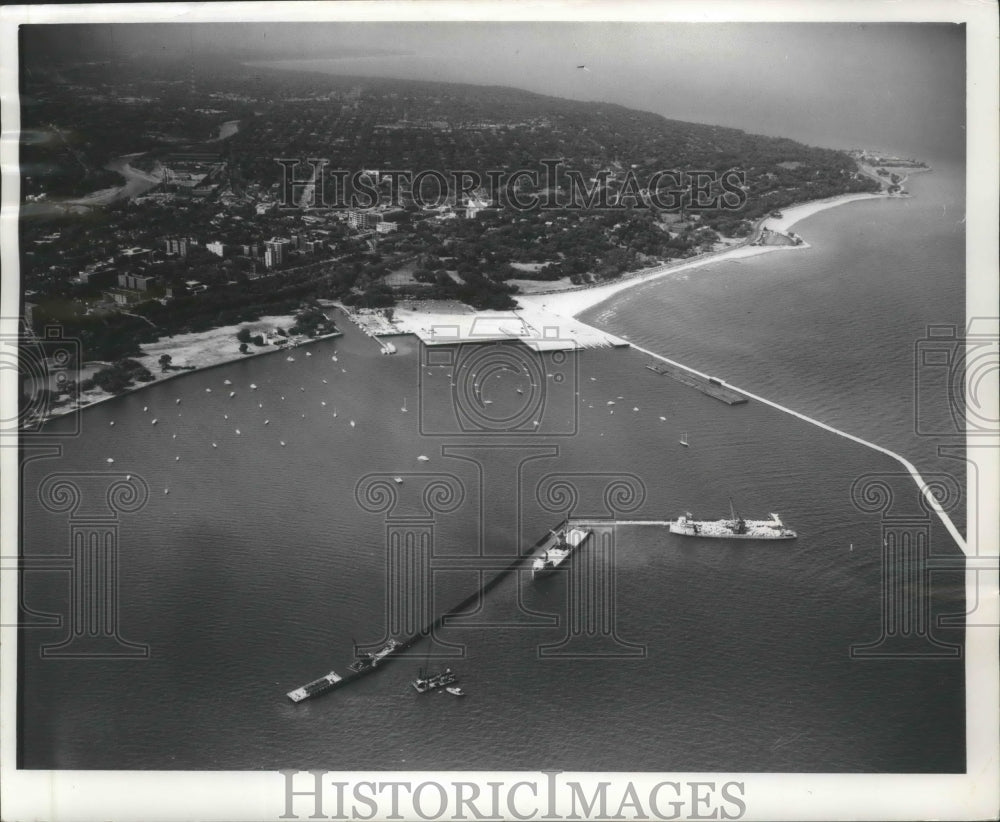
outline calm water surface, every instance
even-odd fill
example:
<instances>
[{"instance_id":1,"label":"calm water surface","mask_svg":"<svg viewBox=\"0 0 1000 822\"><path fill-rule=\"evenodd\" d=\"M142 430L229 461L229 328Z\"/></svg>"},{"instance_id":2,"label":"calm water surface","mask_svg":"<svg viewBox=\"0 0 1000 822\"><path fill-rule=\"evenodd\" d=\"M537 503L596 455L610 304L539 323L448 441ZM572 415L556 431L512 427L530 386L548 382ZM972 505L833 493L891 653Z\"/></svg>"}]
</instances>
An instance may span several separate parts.
<instances>
[{"instance_id":1,"label":"calm water surface","mask_svg":"<svg viewBox=\"0 0 1000 822\"><path fill-rule=\"evenodd\" d=\"M151 491L145 508L120 520L120 628L123 638L150 645L147 660L40 659L39 647L63 639L65 628L22 630L22 763L30 768L263 769L492 769L956 772L964 769L964 663L959 659L851 660L850 645L876 641L881 633L881 520L851 504L851 483L868 474L899 475L899 465L884 456L756 403L731 408L643 368L648 358L631 350L588 351L567 362L545 359L547 397L576 434L556 437L543 430L513 438L421 435L422 408L450 397L445 368L423 368L419 343L402 337L392 358L347 324L343 338L300 349L184 377L86 410L80 437L66 437L60 459L31 461L24 469L23 538L27 557L67 552L68 520L41 507L37 488L51 472L113 471L142 477ZM962 189L955 176L942 169L913 181L914 200L857 203L818 215L798 227L813 249L715 266L633 289L590 312L591 320L648 347L909 455L929 473L952 466L914 432L913 349L927 323L963 321ZM728 512L730 495L748 516L777 510L801 538L790 544L685 541L658 528L618 528L614 545L614 609L604 613L608 637L571 646L576 655L540 656L539 647L560 645L578 613L564 574L537 583L513 574L490 592L479 610L443 630L438 640L464 648L464 657L450 660L469 696L417 695L408 684L429 653L424 646L347 689L295 707L284 692L350 660L352 641L376 643L386 634L387 515L363 509L354 495L359 480L370 472L405 478L398 490L405 508L424 474L449 474L466 495L455 511L433 515L434 608L449 605L473 589L472 577L448 559L511 552L530 545L567 512L543 507L538 489L558 474L584 489L625 474L644 490L634 516L665 518L689 509L711 519ZM23 602L36 612L68 613L67 573L26 573ZM934 613L963 611L962 576L935 577ZM517 407L519 379L506 372L481 389L498 410ZM902 508L918 512L910 479L887 479ZM957 553L942 526L928 522L932 551ZM595 514L604 500L587 490L574 513ZM962 643L960 630L934 629L941 642Z\"/></svg>"}]
</instances>

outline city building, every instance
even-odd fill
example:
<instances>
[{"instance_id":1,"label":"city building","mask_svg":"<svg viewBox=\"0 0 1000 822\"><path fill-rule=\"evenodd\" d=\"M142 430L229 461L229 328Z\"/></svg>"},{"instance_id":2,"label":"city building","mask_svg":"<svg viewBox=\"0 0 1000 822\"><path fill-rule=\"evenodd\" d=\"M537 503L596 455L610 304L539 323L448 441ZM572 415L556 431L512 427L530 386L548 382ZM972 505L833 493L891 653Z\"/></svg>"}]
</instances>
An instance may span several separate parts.
<instances>
[{"instance_id":1,"label":"city building","mask_svg":"<svg viewBox=\"0 0 1000 822\"><path fill-rule=\"evenodd\" d=\"M136 291L122 290L106 291L106 297L119 305L129 305L137 303L141 301L141 297L140 292Z\"/></svg>"},{"instance_id":2,"label":"city building","mask_svg":"<svg viewBox=\"0 0 1000 822\"><path fill-rule=\"evenodd\" d=\"M88 285L94 285L103 288L111 287L117 280L118 275L116 269L109 267L86 268L78 274L81 283Z\"/></svg>"},{"instance_id":3,"label":"city building","mask_svg":"<svg viewBox=\"0 0 1000 822\"><path fill-rule=\"evenodd\" d=\"M190 238L184 237L175 237L165 239L166 251L167 255L185 257L187 256L191 242Z\"/></svg>"},{"instance_id":4,"label":"city building","mask_svg":"<svg viewBox=\"0 0 1000 822\"><path fill-rule=\"evenodd\" d=\"M466 207L465 212L465 218L470 219L475 218L478 214L481 211L488 207L488 202L477 197L473 197L471 198L467 198L465 202Z\"/></svg>"},{"instance_id":5,"label":"city building","mask_svg":"<svg viewBox=\"0 0 1000 822\"><path fill-rule=\"evenodd\" d=\"M348 212L347 221L349 226L358 230L370 230L376 227L382 220L382 216L379 212L369 211L352 210Z\"/></svg>"},{"instance_id":6,"label":"city building","mask_svg":"<svg viewBox=\"0 0 1000 822\"><path fill-rule=\"evenodd\" d=\"M220 257L225 257L226 247L221 241L215 241L206 244L205 247L207 251Z\"/></svg>"},{"instance_id":7,"label":"city building","mask_svg":"<svg viewBox=\"0 0 1000 822\"><path fill-rule=\"evenodd\" d=\"M266 267L271 268L281 265L285 261L286 251L290 245L290 240L276 237L264 242L265 249L264 258Z\"/></svg>"},{"instance_id":8,"label":"city building","mask_svg":"<svg viewBox=\"0 0 1000 822\"><path fill-rule=\"evenodd\" d=\"M155 277L148 275L141 275L129 273L123 273L118 275L118 283L121 288L137 291L147 291L155 282Z\"/></svg>"},{"instance_id":9,"label":"city building","mask_svg":"<svg viewBox=\"0 0 1000 822\"><path fill-rule=\"evenodd\" d=\"M375 227L376 231L383 234L393 232L397 230L398 226L397 222L383 221L379 221Z\"/></svg>"},{"instance_id":10,"label":"city building","mask_svg":"<svg viewBox=\"0 0 1000 822\"><path fill-rule=\"evenodd\" d=\"M138 247L134 247L125 250L120 253L121 257L130 262L145 261L150 261L152 257L152 250Z\"/></svg>"}]
</instances>

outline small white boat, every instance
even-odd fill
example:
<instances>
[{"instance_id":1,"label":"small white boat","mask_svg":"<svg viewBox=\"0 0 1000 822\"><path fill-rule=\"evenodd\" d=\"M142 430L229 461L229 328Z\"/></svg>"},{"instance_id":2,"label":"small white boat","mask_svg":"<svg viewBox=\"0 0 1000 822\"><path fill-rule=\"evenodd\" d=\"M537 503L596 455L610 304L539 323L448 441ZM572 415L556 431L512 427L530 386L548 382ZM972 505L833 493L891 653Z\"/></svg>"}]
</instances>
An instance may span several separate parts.
<instances>
[{"instance_id":1,"label":"small white boat","mask_svg":"<svg viewBox=\"0 0 1000 822\"><path fill-rule=\"evenodd\" d=\"M169 494L169 489L167 488L164 489L164 494Z\"/></svg>"},{"instance_id":2,"label":"small white boat","mask_svg":"<svg viewBox=\"0 0 1000 822\"><path fill-rule=\"evenodd\" d=\"M154 418L151 423L152 425L156 425L158 421L158 419L156 418Z\"/></svg>"},{"instance_id":3,"label":"small white boat","mask_svg":"<svg viewBox=\"0 0 1000 822\"><path fill-rule=\"evenodd\" d=\"M229 379L225 379L223 384L228 386L232 384L230 380Z\"/></svg>"},{"instance_id":4,"label":"small white boat","mask_svg":"<svg viewBox=\"0 0 1000 822\"><path fill-rule=\"evenodd\" d=\"M116 461L114 459L109 457L106 461L108 464L112 464Z\"/></svg>"},{"instance_id":5,"label":"small white boat","mask_svg":"<svg viewBox=\"0 0 1000 822\"><path fill-rule=\"evenodd\" d=\"M257 390L257 385L253 383L251 383L250 386L251 390Z\"/></svg>"},{"instance_id":6,"label":"small white boat","mask_svg":"<svg viewBox=\"0 0 1000 822\"><path fill-rule=\"evenodd\" d=\"M264 425L269 425L270 420L265 420L264 423Z\"/></svg>"},{"instance_id":7,"label":"small white boat","mask_svg":"<svg viewBox=\"0 0 1000 822\"><path fill-rule=\"evenodd\" d=\"M684 447L688 447L689 445L688 439L687 432L683 432L679 440L679 444Z\"/></svg>"},{"instance_id":8,"label":"small white boat","mask_svg":"<svg viewBox=\"0 0 1000 822\"><path fill-rule=\"evenodd\" d=\"M217 448L218 447L216 443L214 442L213 441L212 446L213 448Z\"/></svg>"},{"instance_id":9,"label":"small white boat","mask_svg":"<svg viewBox=\"0 0 1000 822\"><path fill-rule=\"evenodd\" d=\"M398 476L393 477L394 481L394 482L398 484L402 484L403 483L403 479Z\"/></svg>"},{"instance_id":10,"label":"small white boat","mask_svg":"<svg viewBox=\"0 0 1000 822\"><path fill-rule=\"evenodd\" d=\"M659 419L662 421L666 421L667 418L664 416L659 416Z\"/></svg>"},{"instance_id":11,"label":"small white boat","mask_svg":"<svg viewBox=\"0 0 1000 822\"><path fill-rule=\"evenodd\" d=\"M354 428L356 424L354 420L350 420L350 425L353 429Z\"/></svg>"},{"instance_id":12,"label":"small white boat","mask_svg":"<svg viewBox=\"0 0 1000 822\"><path fill-rule=\"evenodd\" d=\"M286 358L288 362L294 362L295 360L295 358L291 356L289 356Z\"/></svg>"},{"instance_id":13,"label":"small white boat","mask_svg":"<svg viewBox=\"0 0 1000 822\"><path fill-rule=\"evenodd\" d=\"M280 441L280 445L283 447L287 446L286 445L285 441Z\"/></svg>"},{"instance_id":14,"label":"small white boat","mask_svg":"<svg viewBox=\"0 0 1000 822\"><path fill-rule=\"evenodd\" d=\"M110 426L114 426L115 425L115 421L110 421L109 424Z\"/></svg>"},{"instance_id":15,"label":"small white boat","mask_svg":"<svg viewBox=\"0 0 1000 822\"><path fill-rule=\"evenodd\" d=\"M235 431L236 435L241 435L241 433L240 429L236 428Z\"/></svg>"},{"instance_id":16,"label":"small white boat","mask_svg":"<svg viewBox=\"0 0 1000 822\"><path fill-rule=\"evenodd\" d=\"M143 409L144 412L147 412L148 410L148 406L144 406Z\"/></svg>"},{"instance_id":17,"label":"small white boat","mask_svg":"<svg viewBox=\"0 0 1000 822\"><path fill-rule=\"evenodd\" d=\"M321 406L325 407L327 403L325 401L321 401Z\"/></svg>"},{"instance_id":18,"label":"small white boat","mask_svg":"<svg viewBox=\"0 0 1000 822\"><path fill-rule=\"evenodd\" d=\"M175 399L175 404L180 404L181 400L182 399L179 398Z\"/></svg>"},{"instance_id":19,"label":"small white boat","mask_svg":"<svg viewBox=\"0 0 1000 822\"><path fill-rule=\"evenodd\" d=\"M307 357L311 357L313 355L309 352L305 352L305 354Z\"/></svg>"},{"instance_id":20,"label":"small white boat","mask_svg":"<svg viewBox=\"0 0 1000 822\"><path fill-rule=\"evenodd\" d=\"M429 461L429 457L425 455L419 455L417 458L418 461L424 462Z\"/></svg>"},{"instance_id":21,"label":"small white boat","mask_svg":"<svg viewBox=\"0 0 1000 822\"><path fill-rule=\"evenodd\" d=\"M211 393L211 388L207 388L205 389L206 393Z\"/></svg>"},{"instance_id":22,"label":"small white boat","mask_svg":"<svg viewBox=\"0 0 1000 822\"><path fill-rule=\"evenodd\" d=\"M232 390L229 394L230 399L231 398L235 396L235 392L233 391Z\"/></svg>"},{"instance_id":23,"label":"small white boat","mask_svg":"<svg viewBox=\"0 0 1000 822\"><path fill-rule=\"evenodd\" d=\"M449 686L445 688L448 693L458 697L466 695L464 691L460 686Z\"/></svg>"}]
</instances>

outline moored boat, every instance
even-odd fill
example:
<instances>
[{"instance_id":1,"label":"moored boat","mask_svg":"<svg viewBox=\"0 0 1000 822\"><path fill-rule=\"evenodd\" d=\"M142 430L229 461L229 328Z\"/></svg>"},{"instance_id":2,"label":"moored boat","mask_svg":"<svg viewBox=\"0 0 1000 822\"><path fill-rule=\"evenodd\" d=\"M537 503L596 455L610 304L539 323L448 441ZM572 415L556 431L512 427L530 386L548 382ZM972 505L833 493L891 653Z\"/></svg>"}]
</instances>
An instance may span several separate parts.
<instances>
[{"instance_id":1,"label":"moored boat","mask_svg":"<svg viewBox=\"0 0 1000 822\"><path fill-rule=\"evenodd\" d=\"M571 528L552 533L551 538L554 543L546 547L543 554L535 558L532 567L532 578L545 576L555 571L588 539L592 532L588 529Z\"/></svg>"},{"instance_id":2,"label":"moored boat","mask_svg":"<svg viewBox=\"0 0 1000 822\"><path fill-rule=\"evenodd\" d=\"M377 666L380 662L388 657L402 646L394 639L390 639L380 648L373 652L357 652L357 658L348 666L350 670L357 672L361 672Z\"/></svg>"}]
</instances>

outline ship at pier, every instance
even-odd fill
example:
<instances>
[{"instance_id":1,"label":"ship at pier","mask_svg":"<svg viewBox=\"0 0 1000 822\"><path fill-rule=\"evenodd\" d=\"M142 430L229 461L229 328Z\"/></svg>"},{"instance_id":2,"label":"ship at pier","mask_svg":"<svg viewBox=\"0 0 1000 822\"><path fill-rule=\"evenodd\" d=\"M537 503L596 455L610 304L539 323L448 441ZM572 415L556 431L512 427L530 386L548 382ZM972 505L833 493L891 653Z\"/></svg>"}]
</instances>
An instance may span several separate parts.
<instances>
[{"instance_id":1,"label":"ship at pier","mask_svg":"<svg viewBox=\"0 0 1000 822\"><path fill-rule=\"evenodd\" d=\"M785 527L778 514L771 512L769 520L756 520L746 519L734 509L731 502L731 518L712 521L696 520L693 515L689 512L669 522L669 532L680 535L707 538L758 540L788 540L798 537L795 531Z\"/></svg>"},{"instance_id":2,"label":"ship at pier","mask_svg":"<svg viewBox=\"0 0 1000 822\"><path fill-rule=\"evenodd\" d=\"M549 545L545 548L544 553L535 559L532 566L532 579L545 576L554 572L588 539L592 532L581 528L565 528L557 532L552 532Z\"/></svg>"},{"instance_id":3,"label":"ship at pier","mask_svg":"<svg viewBox=\"0 0 1000 822\"><path fill-rule=\"evenodd\" d=\"M364 652L356 651L356 659L347 667L352 671L358 673L365 672L376 667L383 660L391 655L402 647L400 643L394 639L389 639L382 647L373 652Z\"/></svg>"}]
</instances>

